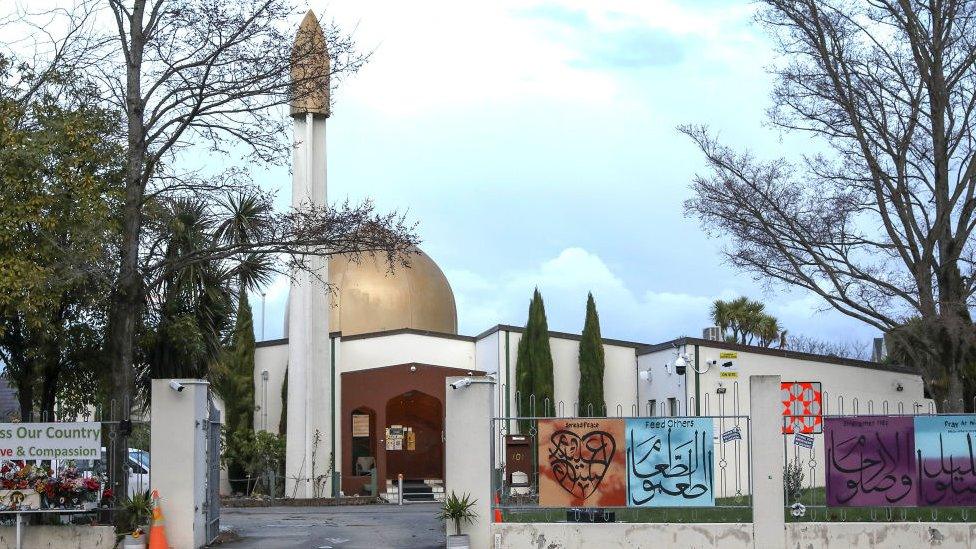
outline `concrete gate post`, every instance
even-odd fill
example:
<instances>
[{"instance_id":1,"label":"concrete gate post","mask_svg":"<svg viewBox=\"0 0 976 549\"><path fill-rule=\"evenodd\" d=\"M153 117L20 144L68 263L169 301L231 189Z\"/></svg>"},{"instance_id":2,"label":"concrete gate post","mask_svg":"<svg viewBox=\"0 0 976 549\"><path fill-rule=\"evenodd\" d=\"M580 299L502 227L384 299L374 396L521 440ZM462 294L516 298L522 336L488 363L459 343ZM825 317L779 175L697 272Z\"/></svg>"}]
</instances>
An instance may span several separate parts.
<instances>
[{"instance_id":1,"label":"concrete gate post","mask_svg":"<svg viewBox=\"0 0 976 549\"><path fill-rule=\"evenodd\" d=\"M472 523L462 526L462 533L469 535L472 549L489 549L491 518L490 514L491 488L491 428L492 404L494 385L486 378L471 378L477 381L467 387L452 389L451 384L465 377L447 377L446 382L445 423L445 495L449 496L453 490L460 498L466 493L476 500L474 511L478 514ZM447 534L453 534L453 526L445 525Z\"/></svg>"},{"instance_id":2,"label":"concrete gate post","mask_svg":"<svg viewBox=\"0 0 976 549\"><path fill-rule=\"evenodd\" d=\"M207 430L209 426L209 410L208 403L209 383L202 380L186 380L154 379L152 383L150 470L151 476L151 487L159 492L168 542L175 549L197 549L207 543L205 518ZM179 391L171 386L171 382L178 382Z\"/></svg>"},{"instance_id":3,"label":"concrete gate post","mask_svg":"<svg viewBox=\"0 0 976 549\"><path fill-rule=\"evenodd\" d=\"M754 547L766 549L785 549L785 502L783 478L785 455L782 436L781 376L750 376L750 415L751 419L750 436L750 473L753 480L753 509Z\"/></svg>"}]
</instances>

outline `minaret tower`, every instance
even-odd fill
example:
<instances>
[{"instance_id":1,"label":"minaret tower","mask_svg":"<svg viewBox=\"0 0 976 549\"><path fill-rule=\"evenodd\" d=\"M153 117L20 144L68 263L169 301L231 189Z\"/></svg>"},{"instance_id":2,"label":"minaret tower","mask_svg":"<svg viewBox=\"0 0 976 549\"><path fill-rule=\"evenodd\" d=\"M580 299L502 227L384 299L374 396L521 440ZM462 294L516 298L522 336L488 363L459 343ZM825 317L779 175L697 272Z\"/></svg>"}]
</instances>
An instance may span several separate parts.
<instances>
[{"instance_id":1,"label":"minaret tower","mask_svg":"<svg viewBox=\"0 0 976 549\"><path fill-rule=\"evenodd\" d=\"M313 498L313 480L327 474L330 465L331 437L330 425L332 408L329 329L330 295L324 284L328 279L328 260L324 257L308 256L306 260L311 272L303 271L295 273L290 287L287 398L286 495L301 498ZM289 107L294 123L294 142L292 204L295 208L327 206L326 157L326 122L330 113L329 82L330 63L324 34L314 13L309 11L301 23L292 50L291 78L295 95ZM331 495L331 478L319 487L321 496Z\"/></svg>"}]
</instances>

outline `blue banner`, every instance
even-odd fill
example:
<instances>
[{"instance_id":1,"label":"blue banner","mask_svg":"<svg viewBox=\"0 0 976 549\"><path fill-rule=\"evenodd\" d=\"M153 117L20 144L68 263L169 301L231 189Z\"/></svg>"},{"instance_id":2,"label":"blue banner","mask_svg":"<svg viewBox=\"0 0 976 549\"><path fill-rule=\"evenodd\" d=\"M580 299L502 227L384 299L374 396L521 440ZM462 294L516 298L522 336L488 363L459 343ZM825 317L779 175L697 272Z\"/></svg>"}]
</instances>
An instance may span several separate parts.
<instances>
[{"instance_id":1,"label":"blue banner","mask_svg":"<svg viewBox=\"0 0 976 549\"><path fill-rule=\"evenodd\" d=\"M713 420L709 418L647 418L627 420L626 433L628 476L628 506L657 507L715 506L713 470Z\"/></svg>"},{"instance_id":2,"label":"blue banner","mask_svg":"<svg viewBox=\"0 0 976 549\"><path fill-rule=\"evenodd\" d=\"M938 416L918 416L914 417L915 446L918 456L918 506L976 506L976 416L970 415Z\"/></svg>"}]
</instances>

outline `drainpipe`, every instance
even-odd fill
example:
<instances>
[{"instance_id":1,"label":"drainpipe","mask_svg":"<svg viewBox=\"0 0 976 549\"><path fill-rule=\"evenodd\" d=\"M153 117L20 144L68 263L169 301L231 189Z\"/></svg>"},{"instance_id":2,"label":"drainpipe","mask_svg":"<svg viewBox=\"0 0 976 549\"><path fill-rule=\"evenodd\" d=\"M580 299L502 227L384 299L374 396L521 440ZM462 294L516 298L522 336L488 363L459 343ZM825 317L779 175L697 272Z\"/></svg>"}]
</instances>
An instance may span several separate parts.
<instances>
[{"instance_id":1,"label":"drainpipe","mask_svg":"<svg viewBox=\"0 0 976 549\"><path fill-rule=\"evenodd\" d=\"M330 381L331 394L330 403L331 407L331 411L330 415L331 419L330 425L331 431L331 457L332 481L332 497L337 499L339 492L339 488L337 480L341 480L341 476L336 467L336 443L335 416L336 405L335 400L336 392L335 388L336 374L336 356L335 358L336 345L334 336L330 338L331 383Z\"/></svg>"},{"instance_id":2,"label":"drainpipe","mask_svg":"<svg viewBox=\"0 0 976 549\"><path fill-rule=\"evenodd\" d=\"M504 333L505 337L505 405L506 427L506 432L511 433L510 418L510 394L511 388L510 365L510 343L509 336L510 332L506 330Z\"/></svg>"},{"instance_id":3,"label":"drainpipe","mask_svg":"<svg viewBox=\"0 0 976 549\"><path fill-rule=\"evenodd\" d=\"M694 367L695 389L695 416L701 416L700 386L699 361L699 345L694 345Z\"/></svg>"},{"instance_id":4,"label":"drainpipe","mask_svg":"<svg viewBox=\"0 0 976 549\"><path fill-rule=\"evenodd\" d=\"M636 348L634 349L635 355L635 402L637 407L635 416L640 417L641 406L640 391L640 377L639 362L638 349Z\"/></svg>"}]
</instances>

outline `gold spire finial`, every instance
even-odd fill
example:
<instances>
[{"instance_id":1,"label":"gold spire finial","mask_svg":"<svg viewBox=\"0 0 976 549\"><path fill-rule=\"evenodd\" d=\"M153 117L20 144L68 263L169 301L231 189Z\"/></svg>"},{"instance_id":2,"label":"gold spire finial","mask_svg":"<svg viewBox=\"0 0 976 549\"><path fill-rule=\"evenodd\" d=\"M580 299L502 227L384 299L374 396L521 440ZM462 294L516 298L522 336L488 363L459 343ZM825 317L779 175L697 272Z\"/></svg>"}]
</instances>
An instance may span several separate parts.
<instances>
[{"instance_id":1,"label":"gold spire finial","mask_svg":"<svg viewBox=\"0 0 976 549\"><path fill-rule=\"evenodd\" d=\"M292 49L291 72L293 97L290 104L290 111L292 116L309 113L316 115L328 117L330 113L329 96L329 85L330 63L324 34L313 11L309 10L300 24Z\"/></svg>"}]
</instances>

